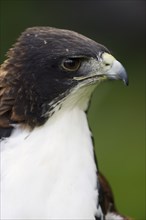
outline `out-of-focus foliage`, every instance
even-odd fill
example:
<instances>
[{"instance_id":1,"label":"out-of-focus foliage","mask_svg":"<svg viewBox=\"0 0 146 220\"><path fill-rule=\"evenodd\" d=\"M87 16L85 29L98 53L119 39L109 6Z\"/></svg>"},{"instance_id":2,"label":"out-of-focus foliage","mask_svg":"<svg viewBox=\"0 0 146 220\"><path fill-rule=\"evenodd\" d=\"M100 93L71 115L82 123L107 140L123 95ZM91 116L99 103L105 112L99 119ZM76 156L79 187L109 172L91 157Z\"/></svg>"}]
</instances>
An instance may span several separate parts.
<instances>
[{"instance_id":1,"label":"out-of-focus foliage","mask_svg":"<svg viewBox=\"0 0 146 220\"><path fill-rule=\"evenodd\" d=\"M103 44L108 47L116 58L122 62L128 73L130 81L129 87L125 87L121 82L107 82L100 85L96 90L93 96L90 108L88 113L90 125L94 135L96 150L99 166L102 171L107 177L111 184L114 192L118 209L123 213L133 217L138 220L145 220L145 138L145 45L144 33L145 23L145 1L136 0L134 1L115 1L79 0L51 0L1 0L0 13L1 40L0 47L1 62L5 59L4 55L8 49L14 43L16 39L25 28L33 26L52 26L60 28L71 29L79 32Z\"/></svg>"}]
</instances>

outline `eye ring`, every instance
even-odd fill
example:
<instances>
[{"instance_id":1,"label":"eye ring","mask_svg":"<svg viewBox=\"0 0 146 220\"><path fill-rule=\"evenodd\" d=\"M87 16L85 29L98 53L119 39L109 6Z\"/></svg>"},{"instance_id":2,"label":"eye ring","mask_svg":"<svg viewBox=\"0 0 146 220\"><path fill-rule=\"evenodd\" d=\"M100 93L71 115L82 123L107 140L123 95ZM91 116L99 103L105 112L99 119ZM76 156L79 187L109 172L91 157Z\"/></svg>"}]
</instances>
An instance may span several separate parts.
<instances>
[{"instance_id":1,"label":"eye ring","mask_svg":"<svg viewBox=\"0 0 146 220\"><path fill-rule=\"evenodd\" d=\"M61 65L64 70L67 71L74 72L78 70L80 68L81 64L81 59L77 58L70 58L63 60L62 65Z\"/></svg>"}]
</instances>

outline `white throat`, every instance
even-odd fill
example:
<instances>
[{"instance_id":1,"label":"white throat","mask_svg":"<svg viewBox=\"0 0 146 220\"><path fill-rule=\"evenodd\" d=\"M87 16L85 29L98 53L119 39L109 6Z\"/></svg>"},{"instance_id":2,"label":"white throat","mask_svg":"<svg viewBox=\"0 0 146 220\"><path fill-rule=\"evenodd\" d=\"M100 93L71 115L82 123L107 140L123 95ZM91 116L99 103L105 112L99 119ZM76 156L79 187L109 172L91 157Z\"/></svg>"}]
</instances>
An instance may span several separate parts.
<instances>
[{"instance_id":1,"label":"white throat","mask_svg":"<svg viewBox=\"0 0 146 220\"><path fill-rule=\"evenodd\" d=\"M34 129L32 132L22 131L21 132L19 127L8 140L2 141L1 146L2 151L1 154L2 164L1 168L2 172L2 179L1 188L2 192L1 199L1 215L2 219L64 219L80 219L84 220L89 219L93 219L97 211L98 194L97 189L97 185L96 166L94 160L92 140L85 113L77 107L76 108L59 112L47 121L45 125Z\"/></svg>"}]
</instances>

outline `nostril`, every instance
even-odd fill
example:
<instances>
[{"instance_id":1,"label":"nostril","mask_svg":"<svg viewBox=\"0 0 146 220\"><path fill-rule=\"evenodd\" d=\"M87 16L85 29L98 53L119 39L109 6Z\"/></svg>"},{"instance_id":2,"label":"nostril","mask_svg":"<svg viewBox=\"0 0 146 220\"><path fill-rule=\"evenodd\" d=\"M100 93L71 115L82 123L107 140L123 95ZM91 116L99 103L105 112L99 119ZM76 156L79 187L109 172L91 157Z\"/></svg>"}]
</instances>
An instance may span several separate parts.
<instances>
[{"instance_id":1,"label":"nostril","mask_svg":"<svg viewBox=\"0 0 146 220\"><path fill-rule=\"evenodd\" d=\"M105 63L105 66L110 66L110 64L109 63Z\"/></svg>"},{"instance_id":2,"label":"nostril","mask_svg":"<svg viewBox=\"0 0 146 220\"><path fill-rule=\"evenodd\" d=\"M105 53L102 54L102 59L105 67L106 66L108 68L112 66L115 59L112 55L105 52Z\"/></svg>"}]
</instances>

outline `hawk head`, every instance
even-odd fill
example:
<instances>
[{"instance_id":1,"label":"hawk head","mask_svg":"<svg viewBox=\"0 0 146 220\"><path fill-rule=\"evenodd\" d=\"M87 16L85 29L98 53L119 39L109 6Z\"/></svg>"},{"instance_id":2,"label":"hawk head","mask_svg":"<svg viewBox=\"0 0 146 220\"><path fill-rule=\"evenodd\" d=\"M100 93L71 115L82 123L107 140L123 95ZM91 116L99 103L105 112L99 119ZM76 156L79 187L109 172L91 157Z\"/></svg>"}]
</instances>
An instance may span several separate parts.
<instances>
[{"instance_id":1,"label":"hawk head","mask_svg":"<svg viewBox=\"0 0 146 220\"><path fill-rule=\"evenodd\" d=\"M125 71L123 67L110 53L106 47L82 35L72 31L65 30L47 27L37 27L33 28L29 28L24 32L22 34L12 49L9 50L8 55L8 59L1 65L0 84L0 96L1 100L0 105L0 124L6 127L10 125L12 122L25 123L31 127L42 124L57 111L58 111L62 108L71 108L75 105L77 105L84 110L87 109L90 96L95 87L102 81L109 79L123 80L125 84L128 84L128 79Z\"/></svg>"}]
</instances>

